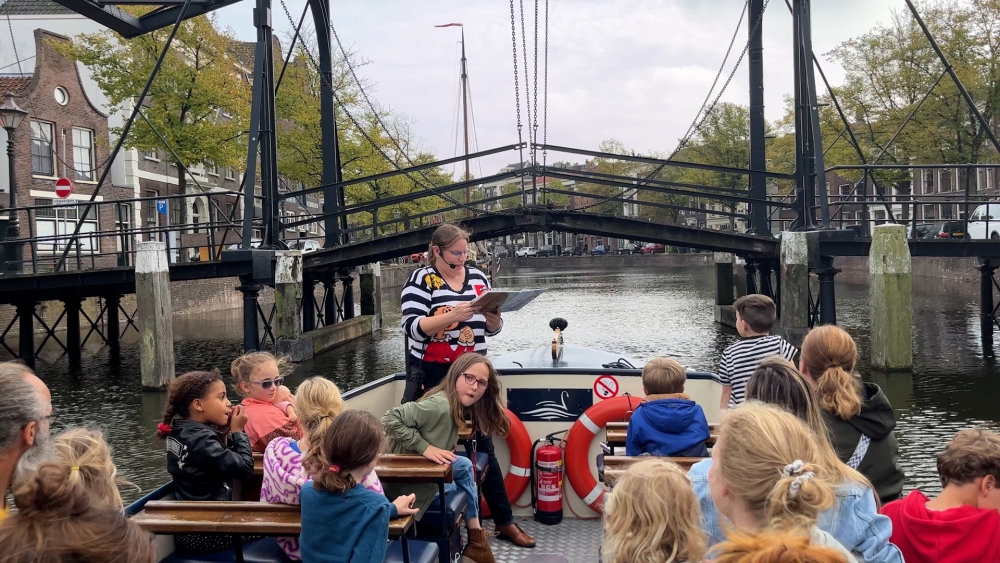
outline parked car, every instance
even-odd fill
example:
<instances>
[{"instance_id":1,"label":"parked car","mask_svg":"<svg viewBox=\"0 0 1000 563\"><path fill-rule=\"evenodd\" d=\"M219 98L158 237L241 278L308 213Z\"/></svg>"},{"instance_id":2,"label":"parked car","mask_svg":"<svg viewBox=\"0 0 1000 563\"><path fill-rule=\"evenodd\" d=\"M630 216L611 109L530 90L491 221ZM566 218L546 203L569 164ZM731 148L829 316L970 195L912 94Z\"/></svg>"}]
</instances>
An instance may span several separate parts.
<instances>
[{"instance_id":1,"label":"parked car","mask_svg":"<svg viewBox=\"0 0 1000 563\"><path fill-rule=\"evenodd\" d=\"M928 225L924 224L922 225L916 225L916 235L913 237L913 225L908 225L906 228L906 238L924 239L931 238L933 225Z\"/></svg>"},{"instance_id":2,"label":"parked car","mask_svg":"<svg viewBox=\"0 0 1000 563\"><path fill-rule=\"evenodd\" d=\"M961 221L945 221L935 224L930 231L930 238L937 239L961 239L968 238L965 231L965 224Z\"/></svg>"},{"instance_id":3,"label":"parked car","mask_svg":"<svg viewBox=\"0 0 1000 563\"><path fill-rule=\"evenodd\" d=\"M409 257L411 263L419 263L423 262L426 258L426 252L419 252L411 254Z\"/></svg>"},{"instance_id":4,"label":"parked car","mask_svg":"<svg viewBox=\"0 0 1000 563\"><path fill-rule=\"evenodd\" d=\"M563 256L582 256L582 250L578 247L566 247L562 249L561 254Z\"/></svg>"},{"instance_id":5,"label":"parked car","mask_svg":"<svg viewBox=\"0 0 1000 563\"><path fill-rule=\"evenodd\" d=\"M503 247L500 248L496 250L494 255L499 258L505 258L510 256L510 252L507 248Z\"/></svg>"},{"instance_id":6,"label":"parked car","mask_svg":"<svg viewBox=\"0 0 1000 563\"><path fill-rule=\"evenodd\" d=\"M969 218L968 232L969 238L979 240L1000 240L1000 203L991 203L981 205L975 209Z\"/></svg>"},{"instance_id":7,"label":"parked car","mask_svg":"<svg viewBox=\"0 0 1000 563\"><path fill-rule=\"evenodd\" d=\"M287 245L290 250L300 250L304 253L310 253L319 250L322 246L318 240L312 239L296 239L294 240L287 241Z\"/></svg>"},{"instance_id":8,"label":"parked car","mask_svg":"<svg viewBox=\"0 0 1000 563\"><path fill-rule=\"evenodd\" d=\"M611 248L605 245L599 245L592 248L591 254L595 256L600 255L606 255L611 253Z\"/></svg>"},{"instance_id":9,"label":"parked car","mask_svg":"<svg viewBox=\"0 0 1000 563\"><path fill-rule=\"evenodd\" d=\"M642 251L642 245L638 243L627 243L618 248L618 254L625 254L629 255L636 254L640 254Z\"/></svg>"},{"instance_id":10,"label":"parked car","mask_svg":"<svg viewBox=\"0 0 1000 563\"><path fill-rule=\"evenodd\" d=\"M251 248L259 248L262 243L262 239L253 238L251 241ZM237 250L241 248L241 243L236 243L228 246L226 250Z\"/></svg>"},{"instance_id":11,"label":"parked car","mask_svg":"<svg viewBox=\"0 0 1000 563\"><path fill-rule=\"evenodd\" d=\"M559 255L559 249L558 245L542 245L538 250L536 256L541 257L554 257Z\"/></svg>"},{"instance_id":12,"label":"parked car","mask_svg":"<svg viewBox=\"0 0 1000 563\"><path fill-rule=\"evenodd\" d=\"M522 247L515 252L515 257L536 257L538 254L538 250L531 247Z\"/></svg>"},{"instance_id":13,"label":"parked car","mask_svg":"<svg viewBox=\"0 0 1000 563\"><path fill-rule=\"evenodd\" d=\"M642 248L642 253L645 254L666 253L666 246L662 244L658 243L646 243Z\"/></svg>"}]
</instances>

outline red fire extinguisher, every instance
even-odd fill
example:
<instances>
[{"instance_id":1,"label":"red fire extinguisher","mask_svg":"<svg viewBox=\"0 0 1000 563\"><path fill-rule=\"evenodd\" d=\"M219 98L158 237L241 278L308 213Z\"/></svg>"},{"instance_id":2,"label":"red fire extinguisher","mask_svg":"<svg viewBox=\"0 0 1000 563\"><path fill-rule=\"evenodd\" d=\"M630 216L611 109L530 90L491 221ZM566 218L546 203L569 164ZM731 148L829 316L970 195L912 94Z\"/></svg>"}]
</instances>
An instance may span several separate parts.
<instances>
[{"instance_id":1,"label":"red fire extinguisher","mask_svg":"<svg viewBox=\"0 0 1000 563\"><path fill-rule=\"evenodd\" d=\"M556 444L552 434L544 438L548 443L533 450L534 460L532 467L532 505L535 520L544 524L553 525L562 522L562 498L564 465L562 448ZM537 440L535 446L542 441Z\"/></svg>"}]
</instances>

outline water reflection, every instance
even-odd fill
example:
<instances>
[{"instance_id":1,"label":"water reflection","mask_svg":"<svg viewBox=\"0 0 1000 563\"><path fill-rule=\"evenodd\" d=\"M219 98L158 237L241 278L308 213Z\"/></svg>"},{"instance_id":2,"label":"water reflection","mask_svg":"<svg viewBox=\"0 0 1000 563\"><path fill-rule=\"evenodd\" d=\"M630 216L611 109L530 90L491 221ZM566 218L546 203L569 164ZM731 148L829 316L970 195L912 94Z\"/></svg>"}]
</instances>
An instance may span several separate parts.
<instances>
[{"instance_id":1,"label":"water reflection","mask_svg":"<svg viewBox=\"0 0 1000 563\"><path fill-rule=\"evenodd\" d=\"M566 342L611 350L642 359L668 354L697 369L715 370L720 352L738 337L713 323L711 308L715 293L711 268L624 272L601 271L503 271L496 287L514 289L544 287L549 290L523 311L505 315L505 329L489 342L491 355L547 344L550 338L548 320L557 316L567 319ZM837 284L839 323L856 338L861 354L860 372L883 387L899 418L898 433L908 486L938 490L934 458L955 431L976 423L995 424L995 405L1000 394L997 369L992 360L983 358L979 337L977 294L946 283L917 281L913 292L915 368L913 374L873 374L868 367L869 331L866 285L845 283ZM110 365L105 350L85 356L81 370L69 373L66 360L50 348L36 369L51 387L58 420L56 428L86 424L104 428L121 472L146 491L167 480L162 443L152 436L161 415L165 394L140 391L138 350L134 342L124 344L120 365ZM403 339L399 326L398 293L383 297L386 330L375 337L363 339L302 364L288 381L294 387L304 377L317 375L329 378L346 390L404 368ZM218 367L227 375L229 362L241 351L242 316L239 310L174 319L178 372ZM136 498L136 491L124 491L126 498Z\"/></svg>"}]
</instances>

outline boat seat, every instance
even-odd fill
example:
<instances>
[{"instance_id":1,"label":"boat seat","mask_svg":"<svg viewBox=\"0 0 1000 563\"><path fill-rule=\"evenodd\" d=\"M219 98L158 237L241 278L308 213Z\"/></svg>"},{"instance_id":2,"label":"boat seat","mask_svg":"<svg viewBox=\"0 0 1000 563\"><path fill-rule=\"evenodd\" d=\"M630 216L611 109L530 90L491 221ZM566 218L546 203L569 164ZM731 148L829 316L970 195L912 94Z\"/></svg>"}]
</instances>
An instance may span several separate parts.
<instances>
[{"instance_id":1,"label":"boat seat","mask_svg":"<svg viewBox=\"0 0 1000 563\"><path fill-rule=\"evenodd\" d=\"M283 563L291 561L273 538L265 538L242 545L242 550L245 563ZM236 560L235 550L231 550L202 554L194 554L174 553L161 560L161 563L208 563L223 562L230 563ZM411 563L418 561L411 558ZM402 561L401 555L398 561Z\"/></svg>"},{"instance_id":2,"label":"boat seat","mask_svg":"<svg viewBox=\"0 0 1000 563\"><path fill-rule=\"evenodd\" d=\"M475 473L477 484L481 485L483 483L488 466L489 458L487 453L477 451L474 463ZM459 450L457 454L467 458L469 458L469 452Z\"/></svg>"},{"instance_id":3,"label":"boat seat","mask_svg":"<svg viewBox=\"0 0 1000 563\"><path fill-rule=\"evenodd\" d=\"M446 492L446 509L445 518L450 529L459 520L464 513L467 505L466 495L460 490ZM421 526L426 526L435 528L440 532L441 512L441 506L440 497L436 496L426 510L425 514L420 521Z\"/></svg>"},{"instance_id":4,"label":"boat seat","mask_svg":"<svg viewBox=\"0 0 1000 563\"><path fill-rule=\"evenodd\" d=\"M437 543L425 541L420 541L410 539L406 541L409 552L409 563L434 563L439 557L439 547ZM393 541L389 543L386 554L384 559L384 563L403 563L403 541Z\"/></svg>"}]
</instances>

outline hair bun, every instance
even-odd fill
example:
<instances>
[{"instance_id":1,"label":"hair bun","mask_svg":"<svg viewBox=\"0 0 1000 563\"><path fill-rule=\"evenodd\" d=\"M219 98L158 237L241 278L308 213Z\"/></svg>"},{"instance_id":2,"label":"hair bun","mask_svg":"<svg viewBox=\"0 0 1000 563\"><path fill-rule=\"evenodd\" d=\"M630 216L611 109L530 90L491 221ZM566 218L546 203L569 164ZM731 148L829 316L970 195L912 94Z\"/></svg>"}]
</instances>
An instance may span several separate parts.
<instances>
[{"instance_id":1,"label":"hair bun","mask_svg":"<svg viewBox=\"0 0 1000 563\"><path fill-rule=\"evenodd\" d=\"M90 506L90 496L80 481L70 479L71 472L70 467L47 463L40 466L33 477L15 491L14 500L22 516L30 518L41 515L47 518L56 517L67 517L82 513Z\"/></svg>"}]
</instances>

